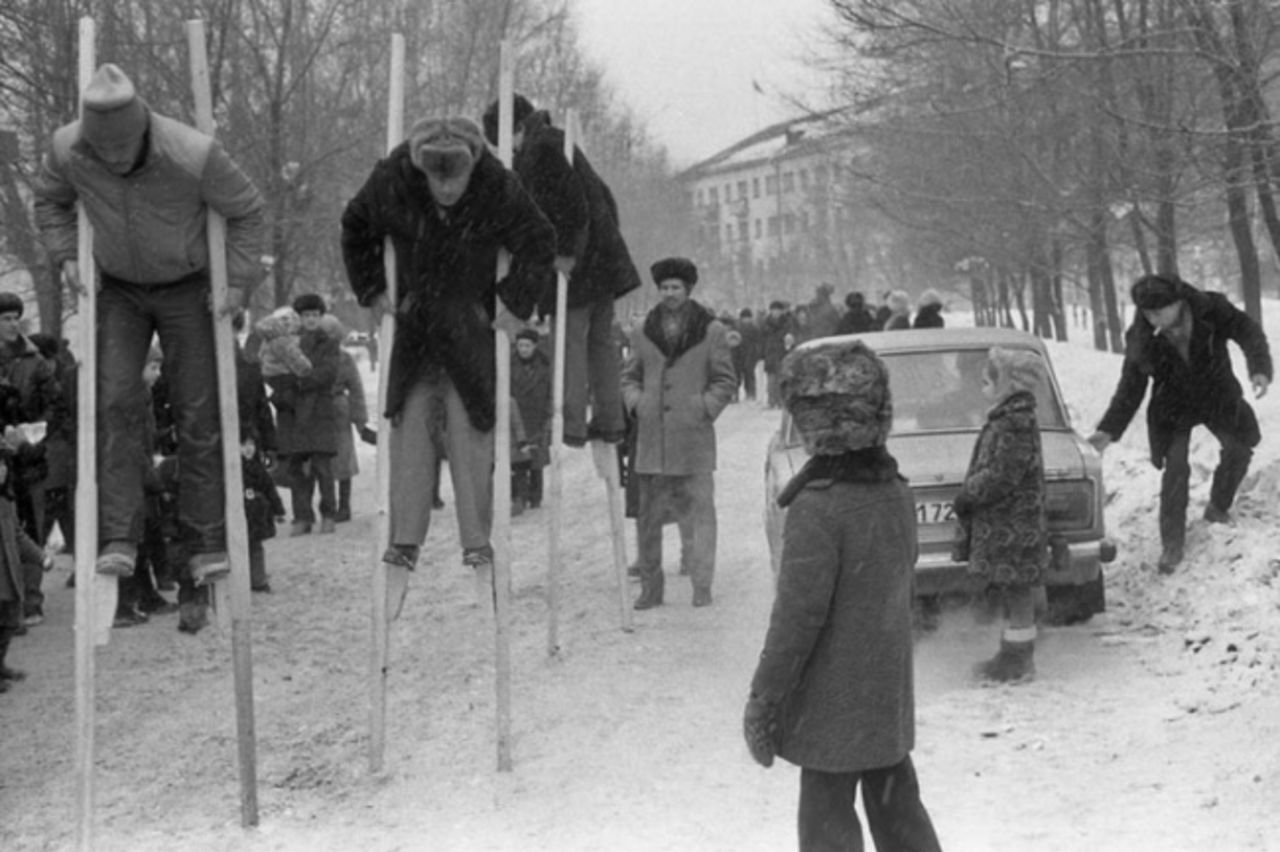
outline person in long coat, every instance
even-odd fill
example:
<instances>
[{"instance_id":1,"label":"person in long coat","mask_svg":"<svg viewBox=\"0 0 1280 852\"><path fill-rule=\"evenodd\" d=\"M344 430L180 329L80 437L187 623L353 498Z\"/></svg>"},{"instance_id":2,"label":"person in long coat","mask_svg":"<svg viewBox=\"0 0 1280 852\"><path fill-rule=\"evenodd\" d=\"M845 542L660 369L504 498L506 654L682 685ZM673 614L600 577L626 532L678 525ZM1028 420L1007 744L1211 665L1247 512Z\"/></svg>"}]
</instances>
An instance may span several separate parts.
<instances>
[{"instance_id":1,"label":"person in long coat","mask_svg":"<svg viewBox=\"0 0 1280 852\"><path fill-rule=\"evenodd\" d=\"M279 453L286 458L294 519L291 528L291 536L311 533L316 517L312 494L319 494L320 532L331 533L335 531L336 492L331 465L337 451L337 416L334 399L340 359L340 344L318 325L325 312L324 299L317 294L307 292L294 299L294 308L303 319L302 349L312 366L311 372L301 376L290 374L270 377L267 381L273 392L271 399L277 410L277 440Z\"/></svg>"},{"instance_id":2,"label":"person in long coat","mask_svg":"<svg viewBox=\"0 0 1280 852\"><path fill-rule=\"evenodd\" d=\"M766 315L760 320L761 342L761 355L766 376L766 400L769 408L780 408L781 400L778 379L781 364L788 350L787 337L792 334L794 326L786 303L776 299L770 303Z\"/></svg>"},{"instance_id":3,"label":"person in long coat","mask_svg":"<svg viewBox=\"0 0 1280 852\"><path fill-rule=\"evenodd\" d=\"M527 328L518 333L511 357L511 392L526 435L528 462L519 471L513 470L512 494L514 500L534 509L539 508L543 498L543 470L549 462L549 442L552 400L552 386L551 363L545 352L539 347L540 335L535 329Z\"/></svg>"},{"instance_id":4,"label":"person in long coat","mask_svg":"<svg viewBox=\"0 0 1280 852\"><path fill-rule=\"evenodd\" d=\"M997 656L977 666L976 673L981 679L1002 682L1021 682L1033 677L1036 630L1034 619L1034 587L1039 585L1048 561L1048 548L1043 457L1036 413L1036 392L1048 382L1044 361L1034 352L994 348L989 352L982 380L982 393L993 403L973 450L967 473L953 505L960 522L954 556L958 562L968 559L968 571L1000 593L1005 611L1005 624Z\"/></svg>"},{"instance_id":5,"label":"person in long coat","mask_svg":"<svg viewBox=\"0 0 1280 852\"><path fill-rule=\"evenodd\" d=\"M682 567L692 578L694 607L709 606L715 565L716 531L713 472L716 467L716 440L714 422L735 394L737 381L724 327L709 310L688 297L698 278L696 265L684 258L668 258L654 263L650 271L663 299L633 335L631 354L622 374L623 400L637 418L636 472L639 482L638 548L642 590L634 608L644 610L663 604L662 521L674 509L682 539Z\"/></svg>"},{"instance_id":6,"label":"person in long coat","mask_svg":"<svg viewBox=\"0 0 1280 852\"><path fill-rule=\"evenodd\" d=\"M0 447L0 693L7 692L10 682L23 679L25 674L6 665L6 656L12 638L22 626L23 579L26 564L38 565L43 570L45 559L41 548L23 530L18 518L12 491L12 471L13 453L9 446Z\"/></svg>"},{"instance_id":7,"label":"person in long coat","mask_svg":"<svg viewBox=\"0 0 1280 852\"><path fill-rule=\"evenodd\" d=\"M772 613L744 714L744 736L753 758L768 768L776 755L800 767L799 844L801 851L864 849L854 802L860 785L869 829L877 849L929 852L941 848L921 798L910 753L915 743L913 675L912 601L918 545L913 495L884 444L893 423L888 371L882 361L861 341L823 344L788 355L782 367L782 396L812 457L777 498L786 510L782 556Z\"/></svg>"},{"instance_id":8,"label":"person in long coat","mask_svg":"<svg viewBox=\"0 0 1280 852\"><path fill-rule=\"evenodd\" d=\"M1108 408L1089 441L1100 452L1123 435L1151 385L1147 422L1151 460L1156 469L1162 469L1159 521L1162 549L1157 568L1163 573L1171 573L1183 559L1190 477L1189 452L1191 430L1198 425L1206 426L1221 445L1220 461L1214 472L1204 519L1212 523L1230 523L1229 511L1261 437L1257 418L1233 372L1227 341L1234 341L1244 353L1249 380L1256 398L1264 396L1273 378L1273 365L1265 333L1259 324L1220 294L1202 292L1172 274L1154 274L1137 279L1130 291L1136 314L1125 336L1125 356L1120 378Z\"/></svg>"},{"instance_id":9,"label":"person in long coat","mask_svg":"<svg viewBox=\"0 0 1280 852\"><path fill-rule=\"evenodd\" d=\"M334 388L335 423L337 450L333 463L333 474L337 491L337 508L334 521L341 522L349 521L352 517L351 498L353 478L360 472L353 429L364 437L368 432L368 412L363 385L353 354L340 347L346 330L335 316L326 315L320 324L332 338L339 342L339 365L337 381Z\"/></svg>"}]
</instances>

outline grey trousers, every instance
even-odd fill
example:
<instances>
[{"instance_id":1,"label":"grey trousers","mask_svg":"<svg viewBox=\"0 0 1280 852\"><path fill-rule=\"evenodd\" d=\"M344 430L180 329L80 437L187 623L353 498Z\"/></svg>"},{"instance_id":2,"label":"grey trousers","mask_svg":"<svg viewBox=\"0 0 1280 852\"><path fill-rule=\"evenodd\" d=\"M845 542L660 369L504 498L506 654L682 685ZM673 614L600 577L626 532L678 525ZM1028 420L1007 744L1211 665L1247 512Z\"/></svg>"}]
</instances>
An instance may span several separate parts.
<instances>
[{"instance_id":1,"label":"grey trousers","mask_svg":"<svg viewBox=\"0 0 1280 852\"><path fill-rule=\"evenodd\" d=\"M638 474L639 487L638 540L638 564L644 576L662 572L662 528L665 521L674 520L679 528L682 546L681 564L690 575L694 587L710 589L714 574L717 532L713 473L706 473L681 476Z\"/></svg>"},{"instance_id":2,"label":"grey trousers","mask_svg":"<svg viewBox=\"0 0 1280 852\"><path fill-rule=\"evenodd\" d=\"M599 298L589 304L568 310L566 326L564 406L564 433L567 440L581 442L593 437L611 435L620 440L626 431L621 396L619 355L612 336L614 316L614 301L612 295ZM586 414L589 402L591 411L590 424Z\"/></svg>"},{"instance_id":3,"label":"grey trousers","mask_svg":"<svg viewBox=\"0 0 1280 852\"><path fill-rule=\"evenodd\" d=\"M437 379L422 379L410 389L397 422L391 427L390 442L391 472L391 544L421 546L427 535L439 468L437 461L439 449L432 433L434 422L443 421L443 444L453 487L460 539L463 549L489 546L492 525L493 474L494 456L493 433L476 430L471 424L461 398L449 378L442 376Z\"/></svg>"}]
</instances>

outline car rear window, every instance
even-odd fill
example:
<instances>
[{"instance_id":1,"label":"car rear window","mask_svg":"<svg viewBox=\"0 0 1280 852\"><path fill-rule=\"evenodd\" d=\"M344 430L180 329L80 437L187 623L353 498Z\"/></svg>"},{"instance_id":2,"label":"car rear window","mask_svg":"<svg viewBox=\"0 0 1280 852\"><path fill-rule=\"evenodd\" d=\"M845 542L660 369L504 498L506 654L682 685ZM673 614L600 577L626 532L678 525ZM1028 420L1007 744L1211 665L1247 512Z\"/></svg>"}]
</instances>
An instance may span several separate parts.
<instances>
[{"instance_id":1,"label":"car rear window","mask_svg":"<svg viewBox=\"0 0 1280 852\"><path fill-rule=\"evenodd\" d=\"M978 430L984 423L991 404L981 393L981 378L987 357L987 348L976 348L913 352L880 353L889 370L894 409L893 435L935 431ZM1068 426L1053 384L1049 383L1039 389L1037 396L1037 415L1042 429L1064 429ZM802 443L788 419L788 445Z\"/></svg>"}]
</instances>

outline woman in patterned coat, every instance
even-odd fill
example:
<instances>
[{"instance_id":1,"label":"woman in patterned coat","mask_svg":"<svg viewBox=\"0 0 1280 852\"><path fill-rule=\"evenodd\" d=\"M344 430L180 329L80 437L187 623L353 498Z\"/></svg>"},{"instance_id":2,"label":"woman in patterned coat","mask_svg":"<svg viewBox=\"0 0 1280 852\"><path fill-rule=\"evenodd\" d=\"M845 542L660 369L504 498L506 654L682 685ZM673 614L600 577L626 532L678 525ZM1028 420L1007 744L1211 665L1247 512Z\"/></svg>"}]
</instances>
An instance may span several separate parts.
<instances>
[{"instance_id":1,"label":"woman in patterned coat","mask_svg":"<svg viewBox=\"0 0 1280 852\"><path fill-rule=\"evenodd\" d=\"M1035 638L1033 591L1047 565L1047 530L1044 507L1044 473L1040 434L1036 414L1036 390L1046 379L1045 363L1032 351L992 348L983 376L982 391L993 403L977 441L962 488L955 501L955 512L962 521L954 555L958 562L968 558L970 574L977 575L1002 592L1006 619L998 656L978 666L977 675L986 680L1013 682L1030 679L1034 673L1033 655Z\"/></svg>"}]
</instances>

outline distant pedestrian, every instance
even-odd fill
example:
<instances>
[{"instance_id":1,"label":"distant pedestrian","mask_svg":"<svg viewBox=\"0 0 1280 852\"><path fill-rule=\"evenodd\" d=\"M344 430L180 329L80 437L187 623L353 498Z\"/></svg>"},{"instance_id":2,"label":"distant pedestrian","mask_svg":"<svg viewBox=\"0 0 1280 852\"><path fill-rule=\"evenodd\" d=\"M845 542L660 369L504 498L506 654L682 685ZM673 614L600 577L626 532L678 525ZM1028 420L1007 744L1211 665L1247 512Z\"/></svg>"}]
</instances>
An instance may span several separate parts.
<instances>
[{"instance_id":1,"label":"distant pedestrian","mask_svg":"<svg viewBox=\"0 0 1280 852\"><path fill-rule=\"evenodd\" d=\"M982 393L992 404L974 448L963 484L953 503L959 523L954 559L968 562L968 571L1000 594L1005 612L1005 624L997 656L977 667L976 674L985 681L1020 682L1033 678L1036 629L1034 618L1034 588L1040 584L1048 563L1048 540L1045 507L1044 464L1036 412L1037 392L1047 384L1046 364L1033 351L991 348L982 376Z\"/></svg>"},{"instance_id":2,"label":"distant pedestrian","mask_svg":"<svg viewBox=\"0 0 1280 852\"><path fill-rule=\"evenodd\" d=\"M782 557L769 626L744 713L744 736L753 758L769 768L776 755L800 767L799 847L802 852L864 849L862 829L854 808L859 786L875 849L929 852L941 849L921 796L910 753L915 743L912 614L917 537L914 497L884 444L893 423L888 371L882 361L861 342L825 343L789 355L782 366L782 394L811 458L777 498L785 513Z\"/></svg>"},{"instance_id":3,"label":"distant pedestrian","mask_svg":"<svg viewBox=\"0 0 1280 852\"><path fill-rule=\"evenodd\" d=\"M760 322L762 355L766 382L766 400L769 408L781 407L781 398L777 375L789 347L787 340L789 336L794 339L792 332L792 321L786 303L776 299L770 303L767 314Z\"/></svg>"},{"instance_id":4,"label":"distant pedestrian","mask_svg":"<svg viewBox=\"0 0 1280 852\"><path fill-rule=\"evenodd\" d=\"M622 393L627 407L637 418L636 472L639 485L638 544L642 591L634 606L641 611L664 603L664 575L662 565L662 525L669 513L678 519L682 545L681 564L692 580L694 607L710 606L715 563L717 530L713 473L716 467L716 439L714 422L736 392L736 379L724 327L710 311L689 297L698 279L697 267L685 258L667 258L652 265L651 274L662 298L633 336L631 356L622 373Z\"/></svg>"},{"instance_id":5,"label":"distant pedestrian","mask_svg":"<svg viewBox=\"0 0 1280 852\"><path fill-rule=\"evenodd\" d=\"M845 312L842 316L836 330L836 334L848 334L863 333L879 329L871 312L866 305L863 294L855 291L848 294L845 299Z\"/></svg>"},{"instance_id":6,"label":"distant pedestrian","mask_svg":"<svg viewBox=\"0 0 1280 852\"><path fill-rule=\"evenodd\" d=\"M512 480L512 492L514 504L534 509L540 508L543 498L543 470L549 462L549 444L552 402L552 370L549 358L539 346L541 336L535 329L527 328L517 334L512 354L511 379L512 398L519 412L526 437L527 452L525 461L518 470L513 467Z\"/></svg>"},{"instance_id":7,"label":"distant pedestrian","mask_svg":"<svg viewBox=\"0 0 1280 852\"><path fill-rule=\"evenodd\" d=\"M822 282L815 290L815 297L807 304L807 312L810 326L807 333L812 338L825 337L835 334L841 317L840 312L831 299L835 289L830 283Z\"/></svg>"},{"instance_id":8,"label":"distant pedestrian","mask_svg":"<svg viewBox=\"0 0 1280 852\"><path fill-rule=\"evenodd\" d=\"M888 313L883 325L883 330L902 330L911 328L911 318L910 311L911 307L909 294L902 290L896 290L889 293L886 302Z\"/></svg>"},{"instance_id":9,"label":"distant pedestrian","mask_svg":"<svg viewBox=\"0 0 1280 852\"><path fill-rule=\"evenodd\" d=\"M272 478L265 465L255 440L251 435L243 435L241 443L242 478L249 550L250 586L252 591L266 593L271 591L267 569L264 542L276 535L276 521L285 517L285 508Z\"/></svg>"},{"instance_id":10,"label":"distant pedestrian","mask_svg":"<svg viewBox=\"0 0 1280 852\"><path fill-rule=\"evenodd\" d=\"M945 322L941 314L944 306L941 295L935 290L931 288L924 291L917 302L917 312L912 324L912 328L941 328L945 326Z\"/></svg>"},{"instance_id":11,"label":"distant pedestrian","mask_svg":"<svg viewBox=\"0 0 1280 852\"><path fill-rule=\"evenodd\" d=\"M1203 424L1221 444L1220 460L1214 472L1204 518L1211 523L1231 523L1229 511L1261 437L1257 418L1233 372L1227 341L1233 341L1242 349L1255 398L1264 396L1274 375L1267 337L1259 324L1220 294L1200 291L1171 273L1142 276L1132 285L1131 298L1137 312L1125 336L1125 355L1120 379L1108 408L1089 441L1100 452L1121 437L1145 397L1149 381L1152 389L1146 412L1152 464L1162 470L1159 521L1162 548L1157 570L1170 574L1183 559L1190 475L1189 452L1191 431Z\"/></svg>"}]
</instances>

